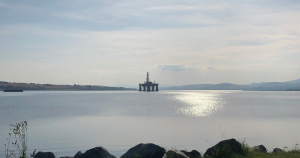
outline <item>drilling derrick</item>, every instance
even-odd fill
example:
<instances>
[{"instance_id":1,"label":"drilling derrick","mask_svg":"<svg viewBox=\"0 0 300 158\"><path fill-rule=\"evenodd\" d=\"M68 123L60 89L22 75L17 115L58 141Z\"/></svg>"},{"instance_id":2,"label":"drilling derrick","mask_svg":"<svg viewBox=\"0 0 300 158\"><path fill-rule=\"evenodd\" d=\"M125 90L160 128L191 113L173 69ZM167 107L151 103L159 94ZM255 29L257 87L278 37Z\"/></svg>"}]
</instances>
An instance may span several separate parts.
<instances>
[{"instance_id":1,"label":"drilling derrick","mask_svg":"<svg viewBox=\"0 0 300 158\"><path fill-rule=\"evenodd\" d=\"M140 83L139 86L139 91L148 91L146 92L154 91L158 91L158 83L155 83L155 80L153 84L149 79L149 72L147 72L147 74L146 81L144 83Z\"/></svg>"},{"instance_id":2,"label":"drilling derrick","mask_svg":"<svg viewBox=\"0 0 300 158\"><path fill-rule=\"evenodd\" d=\"M147 72L146 83L150 82L149 81L149 72Z\"/></svg>"}]
</instances>

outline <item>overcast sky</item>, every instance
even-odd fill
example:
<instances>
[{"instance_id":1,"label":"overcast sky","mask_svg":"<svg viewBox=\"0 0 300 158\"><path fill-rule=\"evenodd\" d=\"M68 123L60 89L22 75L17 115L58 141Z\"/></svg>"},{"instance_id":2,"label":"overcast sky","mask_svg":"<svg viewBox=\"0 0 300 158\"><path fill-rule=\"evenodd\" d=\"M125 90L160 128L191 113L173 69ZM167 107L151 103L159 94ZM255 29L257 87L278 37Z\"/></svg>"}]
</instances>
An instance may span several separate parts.
<instances>
[{"instance_id":1,"label":"overcast sky","mask_svg":"<svg viewBox=\"0 0 300 158\"><path fill-rule=\"evenodd\" d=\"M83 84L100 85L137 84L146 80L146 72L150 72L150 80L155 81L163 85L180 85L210 83L227 83L246 84L254 82L277 81L286 81L300 78L300 0L229 0L225 1L201 0L53 0L0 0L0 81L45 83L64 84Z\"/></svg>"}]
</instances>

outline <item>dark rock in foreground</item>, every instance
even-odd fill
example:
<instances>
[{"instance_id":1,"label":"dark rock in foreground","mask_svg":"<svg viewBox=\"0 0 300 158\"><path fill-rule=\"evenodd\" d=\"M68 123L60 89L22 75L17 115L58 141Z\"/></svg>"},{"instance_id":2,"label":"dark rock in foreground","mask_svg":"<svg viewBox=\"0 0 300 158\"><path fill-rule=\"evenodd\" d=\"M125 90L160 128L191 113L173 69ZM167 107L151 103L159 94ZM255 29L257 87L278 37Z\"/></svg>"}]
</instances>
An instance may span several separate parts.
<instances>
[{"instance_id":1,"label":"dark rock in foreground","mask_svg":"<svg viewBox=\"0 0 300 158\"><path fill-rule=\"evenodd\" d=\"M66 156L64 157L59 157L62 158L74 158L72 157Z\"/></svg>"},{"instance_id":2,"label":"dark rock in foreground","mask_svg":"<svg viewBox=\"0 0 300 158\"><path fill-rule=\"evenodd\" d=\"M234 139L229 139L220 142L214 146L208 149L207 150L204 154L204 156L208 156L216 158L222 158L231 157L232 154L243 154L241 144Z\"/></svg>"},{"instance_id":3,"label":"dark rock in foreground","mask_svg":"<svg viewBox=\"0 0 300 158\"><path fill-rule=\"evenodd\" d=\"M183 152L175 150L169 150L166 154L166 158L190 158L183 153Z\"/></svg>"},{"instance_id":4,"label":"dark rock in foreground","mask_svg":"<svg viewBox=\"0 0 300 158\"><path fill-rule=\"evenodd\" d=\"M252 150L257 151L255 152L267 153L267 152L266 148L262 145L260 145L252 147Z\"/></svg>"},{"instance_id":5,"label":"dark rock in foreground","mask_svg":"<svg viewBox=\"0 0 300 158\"><path fill-rule=\"evenodd\" d=\"M105 148L101 147L96 147L88 150L83 154L78 156L78 158L116 158L116 157L110 154ZM76 156L78 153L75 155Z\"/></svg>"},{"instance_id":6,"label":"dark rock in foreground","mask_svg":"<svg viewBox=\"0 0 300 158\"><path fill-rule=\"evenodd\" d=\"M50 152L43 152L39 151L38 153L34 155L34 158L55 158L55 157L54 153Z\"/></svg>"},{"instance_id":7,"label":"dark rock in foreground","mask_svg":"<svg viewBox=\"0 0 300 158\"><path fill-rule=\"evenodd\" d=\"M138 158L136 157L145 158L162 158L166 152L167 151L163 148L157 145L151 143L145 144L143 144L141 143L129 149L126 153L121 156L121 158Z\"/></svg>"},{"instance_id":8,"label":"dark rock in foreground","mask_svg":"<svg viewBox=\"0 0 300 158\"><path fill-rule=\"evenodd\" d=\"M274 148L272 153L280 153L285 152L285 151L279 148L275 148L275 150Z\"/></svg>"},{"instance_id":9,"label":"dark rock in foreground","mask_svg":"<svg viewBox=\"0 0 300 158\"><path fill-rule=\"evenodd\" d=\"M190 158L200 158L201 156L201 155L197 150L193 150L190 152L189 152L185 150L179 150L182 152L187 156Z\"/></svg>"},{"instance_id":10,"label":"dark rock in foreground","mask_svg":"<svg viewBox=\"0 0 300 158\"><path fill-rule=\"evenodd\" d=\"M74 155L74 158L79 158L80 155L82 155L82 153L83 152L79 151Z\"/></svg>"}]
</instances>

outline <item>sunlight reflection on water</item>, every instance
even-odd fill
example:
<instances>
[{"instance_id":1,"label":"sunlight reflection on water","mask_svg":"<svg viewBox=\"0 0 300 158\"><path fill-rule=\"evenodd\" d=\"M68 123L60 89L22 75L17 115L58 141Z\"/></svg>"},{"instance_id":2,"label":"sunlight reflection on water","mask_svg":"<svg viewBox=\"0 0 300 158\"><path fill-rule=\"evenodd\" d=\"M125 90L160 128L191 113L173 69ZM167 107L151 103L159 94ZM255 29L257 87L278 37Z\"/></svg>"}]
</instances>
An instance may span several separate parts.
<instances>
[{"instance_id":1,"label":"sunlight reflection on water","mask_svg":"<svg viewBox=\"0 0 300 158\"><path fill-rule=\"evenodd\" d=\"M188 116L193 117L204 117L211 116L218 111L222 109L225 102L221 96L224 94L220 93L196 92L179 92L181 93L173 92L178 94L173 95L175 96L170 97L170 99L179 101L184 103L184 106L180 107L176 107L177 109L177 113L181 113Z\"/></svg>"}]
</instances>

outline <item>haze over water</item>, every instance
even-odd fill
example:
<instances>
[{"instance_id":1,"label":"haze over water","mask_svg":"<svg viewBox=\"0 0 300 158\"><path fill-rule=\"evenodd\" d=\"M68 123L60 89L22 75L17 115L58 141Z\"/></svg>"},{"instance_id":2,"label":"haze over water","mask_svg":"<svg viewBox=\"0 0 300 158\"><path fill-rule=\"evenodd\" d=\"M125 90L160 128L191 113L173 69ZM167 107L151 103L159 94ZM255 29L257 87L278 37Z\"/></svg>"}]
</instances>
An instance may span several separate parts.
<instances>
[{"instance_id":1,"label":"haze over water","mask_svg":"<svg viewBox=\"0 0 300 158\"><path fill-rule=\"evenodd\" d=\"M154 143L168 149L173 148L191 150L195 149L203 153L211 146L226 138L246 139L250 146L263 144L269 149L286 146L292 148L295 144L300 142L300 115L299 111L300 105L300 92L256 92L234 91L174 91L144 92L107 91L55 92L46 91L42 92L25 91L24 93L0 93L0 144L1 158L3 155L4 145L9 132L9 125L22 121L28 121L28 145L31 151L35 149L39 151L52 151L58 156L74 156L77 151L84 151L97 146L103 146L112 154L119 157L132 147L140 143Z\"/></svg>"}]
</instances>

